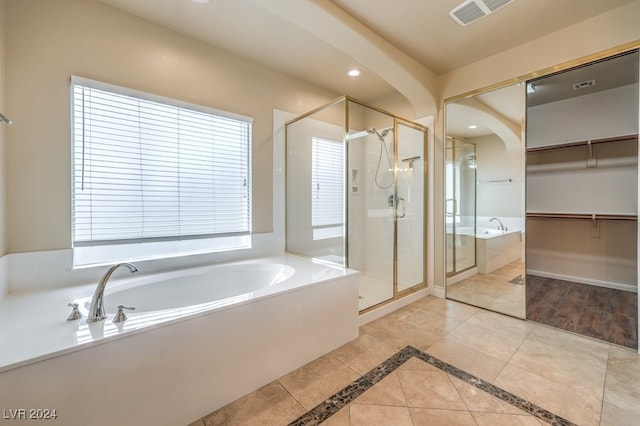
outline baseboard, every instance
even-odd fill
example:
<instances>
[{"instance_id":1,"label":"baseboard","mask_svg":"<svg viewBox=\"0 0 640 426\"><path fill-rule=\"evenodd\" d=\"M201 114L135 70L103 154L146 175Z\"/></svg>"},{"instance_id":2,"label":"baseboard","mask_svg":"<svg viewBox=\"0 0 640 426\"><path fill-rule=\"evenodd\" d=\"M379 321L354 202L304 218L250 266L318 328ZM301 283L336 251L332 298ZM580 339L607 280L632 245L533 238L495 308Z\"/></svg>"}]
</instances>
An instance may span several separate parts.
<instances>
[{"instance_id":1,"label":"baseboard","mask_svg":"<svg viewBox=\"0 0 640 426\"><path fill-rule=\"evenodd\" d=\"M370 311L360 315L358 321L360 326L362 326L414 302L429 295L430 293L430 288L426 288L421 290L420 290L394 301L390 302Z\"/></svg>"},{"instance_id":2,"label":"baseboard","mask_svg":"<svg viewBox=\"0 0 640 426\"><path fill-rule=\"evenodd\" d=\"M478 272L478 268L476 267L472 267L454 276L450 277L449 276L446 280L447 285L452 285L477 274Z\"/></svg>"},{"instance_id":3,"label":"baseboard","mask_svg":"<svg viewBox=\"0 0 640 426\"><path fill-rule=\"evenodd\" d=\"M446 291L445 287L434 287L433 294L435 297L442 298L442 299L446 298Z\"/></svg>"},{"instance_id":4,"label":"baseboard","mask_svg":"<svg viewBox=\"0 0 640 426\"><path fill-rule=\"evenodd\" d=\"M534 270L528 269L526 273L529 275L533 275L542 277L574 282L597 286L602 287L615 289L637 293L638 289L637 286L621 283L606 281L568 275L560 274L544 271Z\"/></svg>"}]
</instances>

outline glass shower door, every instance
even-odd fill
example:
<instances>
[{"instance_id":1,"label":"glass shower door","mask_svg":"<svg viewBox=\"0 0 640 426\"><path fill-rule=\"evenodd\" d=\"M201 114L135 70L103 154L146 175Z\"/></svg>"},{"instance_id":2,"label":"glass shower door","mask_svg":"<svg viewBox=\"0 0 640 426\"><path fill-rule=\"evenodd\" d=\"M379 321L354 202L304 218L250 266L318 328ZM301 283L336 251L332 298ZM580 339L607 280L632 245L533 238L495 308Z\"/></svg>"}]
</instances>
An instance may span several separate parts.
<instances>
[{"instance_id":1,"label":"glass shower door","mask_svg":"<svg viewBox=\"0 0 640 426\"><path fill-rule=\"evenodd\" d=\"M345 160L344 128L340 120L344 113L344 101L335 103L300 120L288 124L286 128L287 147L286 156L286 251L345 265L346 261L345 256L345 227L344 218L345 202L344 164Z\"/></svg>"},{"instance_id":2,"label":"glass shower door","mask_svg":"<svg viewBox=\"0 0 640 426\"><path fill-rule=\"evenodd\" d=\"M396 178L396 252L397 266L396 271L397 292L401 292L425 283L424 268L425 248L424 229L425 217L424 213L425 195L425 155L424 151L426 134L424 130L403 122L397 123L398 139Z\"/></svg>"},{"instance_id":3,"label":"glass shower door","mask_svg":"<svg viewBox=\"0 0 640 426\"><path fill-rule=\"evenodd\" d=\"M353 102L349 102L349 120L347 170L348 186L347 208L348 214L347 266L360 271L359 310L364 310L394 298L394 242L395 238L394 221L394 154L395 150L394 117Z\"/></svg>"},{"instance_id":4,"label":"glass shower door","mask_svg":"<svg viewBox=\"0 0 640 426\"><path fill-rule=\"evenodd\" d=\"M452 276L476 265L476 247L475 243L476 217L476 164L475 145L455 138L448 138L445 157L446 232L447 276Z\"/></svg>"}]
</instances>

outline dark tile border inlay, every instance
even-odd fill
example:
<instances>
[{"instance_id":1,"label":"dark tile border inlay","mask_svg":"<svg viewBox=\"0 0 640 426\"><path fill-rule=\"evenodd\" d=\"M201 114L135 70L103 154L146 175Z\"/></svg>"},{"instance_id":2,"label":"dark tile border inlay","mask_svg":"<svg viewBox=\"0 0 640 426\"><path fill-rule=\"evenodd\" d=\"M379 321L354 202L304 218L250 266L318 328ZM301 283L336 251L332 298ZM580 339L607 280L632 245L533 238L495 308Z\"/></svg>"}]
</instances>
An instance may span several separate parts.
<instances>
[{"instance_id":1,"label":"dark tile border inlay","mask_svg":"<svg viewBox=\"0 0 640 426\"><path fill-rule=\"evenodd\" d=\"M465 382L546 422L555 426L576 426L575 424L530 402L434 357L411 346L407 346L379 365L289 424L289 426L307 426L320 424L349 404L366 391L394 371L411 358L415 357Z\"/></svg>"}]
</instances>

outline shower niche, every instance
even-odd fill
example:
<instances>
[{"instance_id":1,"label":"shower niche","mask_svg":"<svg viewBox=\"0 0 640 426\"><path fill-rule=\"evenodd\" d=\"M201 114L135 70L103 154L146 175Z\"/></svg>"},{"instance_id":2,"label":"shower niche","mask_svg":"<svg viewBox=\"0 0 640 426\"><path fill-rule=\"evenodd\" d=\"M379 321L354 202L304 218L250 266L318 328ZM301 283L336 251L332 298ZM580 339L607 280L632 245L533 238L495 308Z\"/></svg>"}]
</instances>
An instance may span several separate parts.
<instances>
[{"instance_id":1,"label":"shower niche","mask_svg":"<svg viewBox=\"0 0 640 426\"><path fill-rule=\"evenodd\" d=\"M364 311L425 287L425 210L426 166L425 151L427 131L424 127L347 97L341 98L286 123L286 251L341 265L360 271L359 310Z\"/></svg>"}]
</instances>

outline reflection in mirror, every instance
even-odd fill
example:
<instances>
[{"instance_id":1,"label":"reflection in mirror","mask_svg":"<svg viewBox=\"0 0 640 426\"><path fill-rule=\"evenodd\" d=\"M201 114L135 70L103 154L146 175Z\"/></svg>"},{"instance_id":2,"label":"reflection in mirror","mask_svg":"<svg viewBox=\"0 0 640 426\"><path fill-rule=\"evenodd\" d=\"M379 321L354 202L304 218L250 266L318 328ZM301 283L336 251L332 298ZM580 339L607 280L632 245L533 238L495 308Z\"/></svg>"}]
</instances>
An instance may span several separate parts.
<instances>
[{"instance_id":1,"label":"reflection in mirror","mask_svg":"<svg viewBox=\"0 0 640 426\"><path fill-rule=\"evenodd\" d=\"M446 104L446 147L445 158L447 297L459 301L520 318L525 318L524 246L525 204L525 146L524 141L525 85L521 83Z\"/></svg>"}]
</instances>

